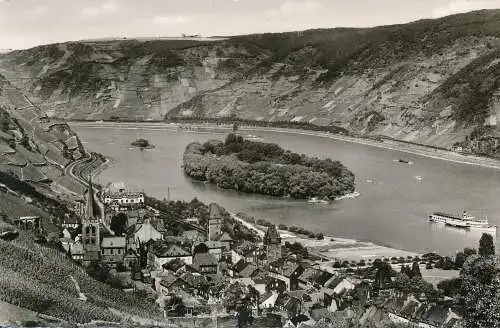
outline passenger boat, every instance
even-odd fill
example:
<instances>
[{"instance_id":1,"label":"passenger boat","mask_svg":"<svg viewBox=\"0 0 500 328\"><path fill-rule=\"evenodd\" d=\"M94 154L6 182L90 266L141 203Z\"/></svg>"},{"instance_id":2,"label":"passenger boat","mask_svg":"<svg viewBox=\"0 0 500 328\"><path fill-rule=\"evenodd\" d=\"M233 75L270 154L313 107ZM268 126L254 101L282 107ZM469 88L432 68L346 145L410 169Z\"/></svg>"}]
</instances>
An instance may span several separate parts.
<instances>
[{"instance_id":1,"label":"passenger boat","mask_svg":"<svg viewBox=\"0 0 500 328\"><path fill-rule=\"evenodd\" d=\"M308 200L308 203L317 204L328 204L329 202L327 200L318 198L319 197L313 197Z\"/></svg>"},{"instance_id":2,"label":"passenger boat","mask_svg":"<svg viewBox=\"0 0 500 328\"><path fill-rule=\"evenodd\" d=\"M264 139L258 136L249 134L250 135L248 135L244 137L246 140L253 141L261 141Z\"/></svg>"},{"instance_id":3,"label":"passenger boat","mask_svg":"<svg viewBox=\"0 0 500 328\"><path fill-rule=\"evenodd\" d=\"M448 226L451 226L468 230L477 230L496 235L497 226L493 225L490 225L487 219L478 219L464 211L462 216L458 216L446 213L439 212L435 212L429 216L429 221L439 223L443 223Z\"/></svg>"}]
</instances>

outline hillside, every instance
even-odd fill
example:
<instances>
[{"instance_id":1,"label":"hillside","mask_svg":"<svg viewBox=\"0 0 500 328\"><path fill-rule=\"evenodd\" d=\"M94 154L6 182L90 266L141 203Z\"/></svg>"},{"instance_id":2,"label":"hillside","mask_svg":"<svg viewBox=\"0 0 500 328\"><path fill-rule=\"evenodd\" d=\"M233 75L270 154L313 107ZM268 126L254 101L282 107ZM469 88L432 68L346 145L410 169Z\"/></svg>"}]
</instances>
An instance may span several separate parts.
<instances>
[{"instance_id":1,"label":"hillside","mask_svg":"<svg viewBox=\"0 0 500 328\"><path fill-rule=\"evenodd\" d=\"M245 119L278 121L289 120L325 125L336 125L360 134L389 136L393 138L446 147L460 143L466 151L496 155L498 151L497 113L500 109L500 10L484 10L432 20L422 20L406 24L362 29L340 28L288 33L241 36L209 42L198 42L194 40L128 40L72 42L42 46L22 51L13 51L0 57L0 72L31 99L46 115L69 119L162 119L166 117L237 117Z\"/></svg>"},{"instance_id":2,"label":"hillside","mask_svg":"<svg viewBox=\"0 0 500 328\"><path fill-rule=\"evenodd\" d=\"M0 75L0 172L8 173L25 182L30 183L48 193L65 193L69 190L78 193L82 192L81 187L75 184L73 180L65 175L64 169L70 163L81 158L86 152L77 136L66 123L53 122L47 118L46 113L35 105L31 101L25 94ZM0 183L5 183L1 177Z\"/></svg>"},{"instance_id":3,"label":"hillside","mask_svg":"<svg viewBox=\"0 0 500 328\"><path fill-rule=\"evenodd\" d=\"M141 318L144 323L149 319L152 326L162 318L162 314L151 301L147 301L143 296L128 294L97 281L89 277L82 268L73 263L63 252L35 243L32 235L21 231L20 237L13 241L5 241L0 239L0 285L0 300L20 307L72 323L84 323L97 320L115 322L121 322L125 320L124 314ZM15 229L9 223L0 219L0 231ZM77 289L76 284L87 299L83 300Z\"/></svg>"}]
</instances>

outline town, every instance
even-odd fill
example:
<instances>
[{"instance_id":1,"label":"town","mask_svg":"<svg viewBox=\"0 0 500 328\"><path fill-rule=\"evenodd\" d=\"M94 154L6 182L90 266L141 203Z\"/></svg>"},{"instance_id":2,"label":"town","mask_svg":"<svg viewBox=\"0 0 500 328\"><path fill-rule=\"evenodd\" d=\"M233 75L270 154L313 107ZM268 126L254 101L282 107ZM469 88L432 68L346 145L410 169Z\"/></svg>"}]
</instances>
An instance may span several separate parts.
<instances>
[{"instance_id":1,"label":"town","mask_svg":"<svg viewBox=\"0 0 500 328\"><path fill-rule=\"evenodd\" d=\"M114 183L104 187L94 186L90 179L83 199L75 208L76 216L65 215L60 224L62 236L59 240L62 248L74 262L86 269L89 275L127 292L139 292L154 298L167 323L178 318L220 318L237 316L238 327L250 325L277 327L337 327L338 322L367 327L390 327L397 324L406 327L432 327L455 328L462 327L462 318L446 281L436 288L422 277L420 270L436 268L459 269L463 262L463 255L453 259L432 253L416 256L384 258L355 261L338 259L331 261L316 255L299 243L282 242L283 226L278 227L262 220L257 224L233 215L213 202L207 206L195 199L191 202L161 201L148 197L144 192L128 190L124 183ZM20 217L15 223L22 229L41 229L40 217ZM310 238L316 240L326 238L321 234L311 234Z\"/></svg>"}]
</instances>

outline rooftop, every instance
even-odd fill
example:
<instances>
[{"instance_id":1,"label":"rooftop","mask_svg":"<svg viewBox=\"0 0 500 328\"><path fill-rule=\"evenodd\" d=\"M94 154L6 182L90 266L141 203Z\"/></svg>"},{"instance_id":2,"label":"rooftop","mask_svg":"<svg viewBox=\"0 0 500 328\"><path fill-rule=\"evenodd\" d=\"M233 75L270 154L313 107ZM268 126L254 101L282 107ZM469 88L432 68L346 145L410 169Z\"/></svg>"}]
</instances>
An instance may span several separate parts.
<instances>
[{"instance_id":1,"label":"rooftop","mask_svg":"<svg viewBox=\"0 0 500 328\"><path fill-rule=\"evenodd\" d=\"M101 247L106 248L125 248L126 244L126 240L125 237L119 236L107 236L103 238L101 243Z\"/></svg>"},{"instance_id":2,"label":"rooftop","mask_svg":"<svg viewBox=\"0 0 500 328\"><path fill-rule=\"evenodd\" d=\"M211 203L209 206L209 217L212 218L220 218L222 217L220 207L215 203Z\"/></svg>"},{"instance_id":3,"label":"rooftop","mask_svg":"<svg viewBox=\"0 0 500 328\"><path fill-rule=\"evenodd\" d=\"M214 266L218 265L217 259L211 254L209 253L197 253L193 258L193 265L196 269L202 266Z\"/></svg>"},{"instance_id":4,"label":"rooftop","mask_svg":"<svg viewBox=\"0 0 500 328\"><path fill-rule=\"evenodd\" d=\"M192 254L191 253L183 249L179 246L174 244L170 244L172 245L164 246L159 248L155 251L155 255L158 257L163 258L174 257L172 258L189 256Z\"/></svg>"}]
</instances>

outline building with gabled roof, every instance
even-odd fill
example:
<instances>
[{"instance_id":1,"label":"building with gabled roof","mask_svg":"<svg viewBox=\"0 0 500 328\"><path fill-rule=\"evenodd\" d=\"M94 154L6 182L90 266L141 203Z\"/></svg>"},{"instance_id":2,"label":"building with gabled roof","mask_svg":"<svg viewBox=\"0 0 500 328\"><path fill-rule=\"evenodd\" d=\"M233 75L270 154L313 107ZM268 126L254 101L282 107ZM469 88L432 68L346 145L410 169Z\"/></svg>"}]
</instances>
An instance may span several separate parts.
<instances>
[{"instance_id":1,"label":"building with gabled roof","mask_svg":"<svg viewBox=\"0 0 500 328\"><path fill-rule=\"evenodd\" d=\"M125 255L123 259L123 263L126 268L130 269L135 266L138 266L139 264L139 256L135 250L131 249L127 249Z\"/></svg>"},{"instance_id":2,"label":"building with gabled roof","mask_svg":"<svg viewBox=\"0 0 500 328\"><path fill-rule=\"evenodd\" d=\"M101 245L101 253L102 261L107 264L113 267L123 262L126 252L126 241L125 237L121 236L106 236L102 238Z\"/></svg>"},{"instance_id":3,"label":"building with gabled roof","mask_svg":"<svg viewBox=\"0 0 500 328\"><path fill-rule=\"evenodd\" d=\"M299 287L299 279L300 275L304 272L304 268L298 263L284 260L285 259L279 259L269 264L269 269L271 276L284 282L285 282L287 290L290 291L297 290Z\"/></svg>"},{"instance_id":4,"label":"building with gabled roof","mask_svg":"<svg viewBox=\"0 0 500 328\"><path fill-rule=\"evenodd\" d=\"M166 245L163 242L159 241L154 245L150 246L148 258L149 263L152 268L157 270L161 270L163 265L175 259L179 259L183 261L187 264L192 264L193 259L191 253L176 244L172 244Z\"/></svg>"},{"instance_id":5,"label":"building with gabled roof","mask_svg":"<svg viewBox=\"0 0 500 328\"><path fill-rule=\"evenodd\" d=\"M195 269L202 274L207 275L214 275L218 273L218 261L212 254L202 252L204 253L198 253L194 255L192 264Z\"/></svg>"}]
</instances>

